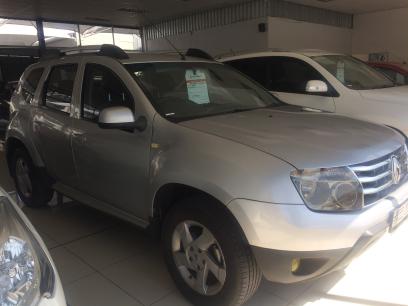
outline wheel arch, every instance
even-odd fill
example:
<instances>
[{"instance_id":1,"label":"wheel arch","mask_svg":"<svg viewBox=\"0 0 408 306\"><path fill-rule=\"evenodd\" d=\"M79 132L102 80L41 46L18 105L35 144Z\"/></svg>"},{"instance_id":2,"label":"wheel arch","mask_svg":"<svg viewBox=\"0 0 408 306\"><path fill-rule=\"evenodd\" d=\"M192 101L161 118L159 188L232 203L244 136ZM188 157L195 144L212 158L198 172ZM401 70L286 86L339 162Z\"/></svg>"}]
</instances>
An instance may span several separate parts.
<instances>
[{"instance_id":1,"label":"wheel arch","mask_svg":"<svg viewBox=\"0 0 408 306\"><path fill-rule=\"evenodd\" d=\"M167 183L159 188L156 192L154 196L153 203L153 217L162 220L170 208L178 201L184 198L196 195L207 197L212 200L221 204L219 205L225 206L221 201L209 193L195 187L189 185L178 183Z\"/></svg>"},{"instance_id":2,"label":"wheel arch","mask_svg":"<svg viewBox=\"0 0 408 306\"><path fill-rule=\"evenodd\" d=\"M155 236L159 238L162 224L167 214L173 206L183 199L190 197L197 196L207 198L211 204L225 213L238 225L241 230L244 237L245 236L239 222L232 212L229 209L226 204L215 196L203 190L189 185L178 183L167 183L158 189L154 196L153 203L153 216L151 220L151 225L154 229Z\"/></svg>"},{"instance_id":3,"label":"wheel arch","mask_svg":"<svg viewBox=\"0 0 408 306\"><path fill-rule=\"evenodd\" d=\"M39 167L43 167L44 164L43 164L41 159L38 154L37 155L35 151L33 154L33 150L30 150L30 146L19 137L15 136L11 136L7 137L5 145L6 159L8 166L9 173L12 174L11 164L13 153L14 153L16 149L21 148L27 151L27 152L31 158L35 166Z\"/></svg>"}]
</instances>

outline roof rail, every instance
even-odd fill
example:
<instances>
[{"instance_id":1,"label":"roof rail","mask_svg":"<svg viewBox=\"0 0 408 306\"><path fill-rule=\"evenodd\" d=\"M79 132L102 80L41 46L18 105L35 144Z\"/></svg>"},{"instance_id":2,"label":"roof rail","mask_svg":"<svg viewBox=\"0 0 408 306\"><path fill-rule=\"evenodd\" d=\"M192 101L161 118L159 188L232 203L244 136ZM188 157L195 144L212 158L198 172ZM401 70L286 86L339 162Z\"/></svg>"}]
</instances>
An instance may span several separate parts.
<instances>
[{"instance_id":1,"label":"roof rail","mask_svg":"<svg viewBox=\"0 0 408 306\"><path fill-rule=\"evenodd\" d=\"M200 58L210 60L214 60L214 59L211 55L204 51L200 49L193 48L189 48L186 52L185 55L188 56Z\"/></svg>"},{"instance_id":2,"label":"roof rail","mask_svg":"<svg viewBox=\"0 0 408 306\"><path fill-rule=\"evenodd\" d=\"M222 53L215 56L215 59L221 59L226 57L230 57L243 55L255 53L272 52L292 52L291 50L280 48L261 48L263 49L259 49L251 50L253 49L236 51L231 50L228 52Z\"/></svg>"},{"instance_id":3,"label":"roof rail","mask_svg":"<svg viewBox=\"0 0 408 306\"><path fill-rule=\"evenodd\" d=\"M59 58L63 56L66 56L80 54L92 54L114 58L119 59L125 59L129 58L128 54L119 47L114 45L108 44L104 44L100 46L90 46L80 47L68 49L59 50L53 49L48 49L45 55L40 59L52 59Z\"/></svg>"},{"instance_id":4,"label":"roof rail","mask_svg":"<svg viewBox=\"0 0 408 306\"><path fill-rule=\"evenodd\" d=\"M61 57L61 52L59 50L53 49L47 49L45 53L41 55L39 60L41 61L43 60L56 59Z\"/></svg>"}]
</instances>

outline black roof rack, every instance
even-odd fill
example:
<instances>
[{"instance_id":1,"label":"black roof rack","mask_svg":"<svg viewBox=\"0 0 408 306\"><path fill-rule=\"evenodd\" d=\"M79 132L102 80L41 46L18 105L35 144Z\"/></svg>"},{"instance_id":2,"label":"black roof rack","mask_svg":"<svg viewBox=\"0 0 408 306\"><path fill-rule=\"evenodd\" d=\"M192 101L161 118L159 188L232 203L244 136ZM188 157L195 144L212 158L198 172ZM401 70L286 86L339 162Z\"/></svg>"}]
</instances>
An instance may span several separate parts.
<instances>
[{"instance_id":1,"label":"black roof rack","mask_svg":"<svg viewBox=\"0 0 408 306\"><path fill-rule=\"evenodd\" d=\"M106 56L118 59L127 59L129 58L128 54L119 47L114 45L108 44L103 44L100 48L99 52L97 54L102 56Z\"/></svg>"},{"instance_id":2,"label":"black roof rack","mask_svg":"<svg viewBox=\"0 0 408 306\"><path fill-rule=\"evenodd\" d=\"M214 60L214 59L211 55L204 51L200 49L194 48L189 48L185 54L187 56L195 57L210 60Z\"/></svg>"},{"instance_id":3,"label":"black roof rack","mask_svg":"<svg viewBox=\"0 0 408 306\"><path fill-rule=\"evenodd\" d=\"M104 44L100 46L88 46L69 49L60 50L54 49L48 49L45 54L41 58L41 60L52 59L61 58L59 57L65 56L81 54L92 54L96 55L105 56L118 59L127 59L129 58L128 54L119 47L114 45L108 44Z\"/></svg>"}]
</instances>

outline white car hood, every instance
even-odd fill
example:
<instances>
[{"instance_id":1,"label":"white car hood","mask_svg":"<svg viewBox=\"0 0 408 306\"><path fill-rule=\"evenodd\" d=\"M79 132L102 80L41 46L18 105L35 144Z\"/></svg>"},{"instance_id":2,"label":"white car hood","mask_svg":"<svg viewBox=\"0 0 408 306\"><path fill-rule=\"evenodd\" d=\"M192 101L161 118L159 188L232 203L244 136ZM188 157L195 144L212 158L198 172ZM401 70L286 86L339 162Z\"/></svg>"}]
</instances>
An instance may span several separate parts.
<instances>
[{"instance_id":1,"label":"white car hood","mask_svg":"<svg viewBox=\"0 0 408 306\"><path fill-rule=\"evenodd\" d=\"M366 90L360 90L359 92L364 99L376 101L381 101L387 103L391 103L404 104L408 106L408 86L399 86L395 87L385 88L380 89Z\"/></svg>"},{"instance_id":2,"label":"white car hood","mask_svg":"<svg viewBox=\"0 0 408 306\"><path fill-rule=\"evenodd\" d=\"M237 142L257 149L286 161L298 168L308 168L346 166L369 161L384 156L399 148L404 142L403 137L389 128L366 122L335 115L309 112L280 110L270 108L208 117L181 122L180 125ZM251 162L250 155L247 162Z\"/></svg>"}]
</instances>

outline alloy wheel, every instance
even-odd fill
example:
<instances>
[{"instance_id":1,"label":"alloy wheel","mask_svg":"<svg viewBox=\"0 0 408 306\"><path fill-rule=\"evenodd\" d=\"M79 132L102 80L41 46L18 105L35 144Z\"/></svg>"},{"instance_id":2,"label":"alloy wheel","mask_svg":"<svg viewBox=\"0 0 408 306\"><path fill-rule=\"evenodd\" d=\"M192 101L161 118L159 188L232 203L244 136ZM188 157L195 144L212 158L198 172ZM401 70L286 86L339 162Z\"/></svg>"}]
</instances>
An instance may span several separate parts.
<instances>
[{"instance_id":1,"label":"alloy wheel","mask_svg":"<svg viewBox=\"0 0 408 306\"><path fill-rule=\"evenodd\" d=\"M214 295L221 291L226 281L226 266L224 256L221 248L214 236L205 226L195 221L188 220L180 223L175 228L172 238L172 249L174 261L181 275L186 283L195 291L203 295L209 296Z\"/></svg>"}]
</instances>

